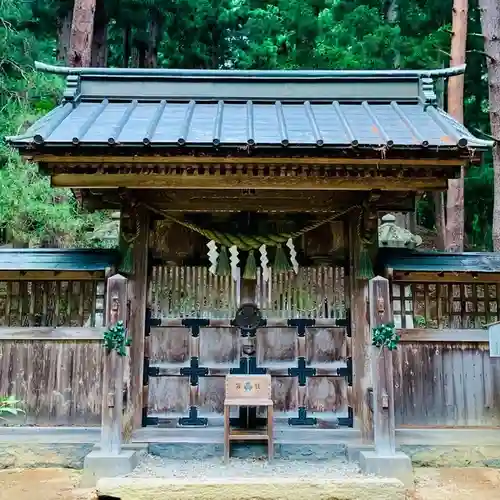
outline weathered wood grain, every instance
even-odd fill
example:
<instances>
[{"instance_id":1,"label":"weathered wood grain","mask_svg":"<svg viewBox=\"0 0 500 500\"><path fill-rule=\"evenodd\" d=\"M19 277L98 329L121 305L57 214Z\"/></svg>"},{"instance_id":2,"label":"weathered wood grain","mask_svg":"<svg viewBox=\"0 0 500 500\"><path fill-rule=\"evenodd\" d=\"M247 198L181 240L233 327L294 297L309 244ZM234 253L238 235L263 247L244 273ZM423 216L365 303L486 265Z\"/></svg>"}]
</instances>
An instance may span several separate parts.
<instances>
[{"instance_id":1,"label":"weathered wood grain","mask_svg":"<svg viewBox=\"0 0 500 500\"><path fill-rule=\"evenodd\" d=\"M12 395L22 401L21 407L26 411L25 423L29 425L45 426L100 425L102 397L101 387L102 379L102 342L98 340L79 341L71 340L60 341L56 340L10 340L0 340L0 395Z\"/></svg>"},{"instance_id":2,"label":"weathered wood grain","mask_svg":"<svg viewBox=\"0 0 500 500\"><path fill-rule=\"evenodd\" d=\"M122 437L124 371L124 358L114 349L104 353L103 368L102 395L101 450L106 453L119 454L121 450ZM107 283L106 312L106 323L108 327L115 325L121 320L126 325L127 313L127 288L128 282L126 278L120 275L114 275L108 279Z\"/></svg>"},{"instance_id":3,"label":"weathered wood grain","mask_svg":"<svg viewBox=\"0 0 500 500\"><path fill-rule=\"evenodd\" d=\"M190 331L186 327L178 326L180 327L152 328L150 334L150 363L160 362L171 363L186 363L189 359L189 353Z\"/></svg>"},{"instance_id":4,"label":"weathered wood grain","mask_svg":"<svg viewBox=\"0 0 500 500\"><path fill-rule=\"evenodd\" d=\"M46 327L50 326L89 327L102 326L103 321L102 305L104 292L104 280L85 281L81 280L74 281L60 280L56 281L47 275L44 280L34 280L0 281L0 327Z\"/></svg>"},{"instance_id":5,"label":"weathered wood grain","mask_svg":"<svg viewBox=\"0 0 500 500\"><path fill-rule=\"evenodd\" d=\"M320 413L324 412L345 413L347 408L346 381L341 379L332 377L312 377L308 380L306 406L309 410Z\"/></svg>"},{"instance_id":6,"label":"weathered wood grain","mask_svg":"<svg viewBox=\"0 0 500 500\"><path fill-rule=\"evenodd\" d=\"M398 333L401 337L401 342L425 342L468 343L472 343L476 342L481 343L487 343L489 339L488 332L486 329L433 329L415 328L413 329L398 329Z\"/></svg>"},{"instance_id":7,"label":"weathered wood grain","mask_svg":"<svg viewBox=\"0 0 500 500\"><path fill-rule=\"evenodd\" d=\"M295 328L283 328L276 327L272 328L260 328L257 332L257 358L260 366L272 366L277 363L284 364L291 366L295 365L295 360L298 354L297 349L297 333Z\"/></svg>"},{"instance_id":8,"label":"weathered wood grain","mask_svg":"<svg viewBox=\"0 0 500 500\"><path fill-rule=\"evenodd\" d=\"M182 416L186 416L189 409L189 397L190 391L189 378L177 376L167 376L165 377L152 377L149 382L149 392L148 411L153 414L163 413L167 414L172 413L178 417Z\"/></svg>"},{"instance_id":9,"label":"weathered wood grain","mask_svg":"<svg viewBox=\"0 0 500 500\"><path fill-rule=\"evenodd\" d=\"M53 341L83 341L102 340L105 327L94 328L76 327L59 327L55 328L49 327L0 327L0 341L7 340L17 340L15 341L26 340Z\"/></svg>"},{"instance_id":10,"label":"weathered wood grain","mask_svg":"<svg viewBox=\"0 0 500 500\"><path fill-rule=\"evenodd\" d=\"M166 175L151 173L146 174L134 173L95 175L68 173L57 173L52 175L52 186L66 188L89 188L98 189L117 188L143 189L147 188L154 189L253 189L276 190L282 189L291 190L340 190L365 191L370 189L386 191L406 191L440 190L446 188L446 179L435 177L425 176L408 179L383 176L370 176L354 178L336 176L338 177L260 176L235 174L231 176L213 175L204 176L200 175Z\"/></svg>"},{"instance_id":11,"label":"weathered wood grain","mask_svg":"<svg viewBox=\"0 0 500 500\"><path fill-rule=\"evenodd\" d=\"M200 363L204 366L216 367L220 365L226 366L231 365L237 366L239 354L239 330L234 327L216 327L212 328L201 328L200 335L199 357ZM196 355L191 353L192 356Z\"/></svg>"},{"instance_id":12,"label":"weathered wood grain","mask_svg":"<svg viewBox=\"0 0 500 500\"><path fill-rule=\"evenodd\" d=\"M345 360L347 356L347 342L346 333L344 328L328 328L324 327L320 328L308 328L305 339L307 356L308 362L312 365L326 363L341 360Z\"/></svg>"},{"instance_id":13,"label":"weathered wood grain","mask_svg":"<svg viewBox=\"0 0 500 500\"><path fill-rule=\"evenodd\" d=\"M130 278L129 289L129 315L128 326L132 341L130 352L130 395L127 406L126 427L135 428L141 427L143 407L143 377L145 342L145 332L146 304L148 292L148 250L150 213L143 207L138 207L135 215L136 219L134 229L139 231L135 234L132 248L134 267L133 274Z\"/></svg>"},{"instance_id":14,"label":"weathered wood grain","mask_svg":"<svg viewBox=\"0 0 500 500\"><path fill-rule=\"evenodd\" d=\"M406 342L399 345L397 354L394 358L395 396L395 411L396 425L427 426L500 426L500 358L490 358L487 344L464 343L430 342Z\"/></svg>"},{"instance_id":15,"label":"weathered wood grain","mask_svg":"<svg viewBox=\"0 0 500 500\"><path fill-rule=\"evenodd\" d=\"M77 161L81 164L94 164L98 163L111 164L121 164L128 163L133 164L150 163L179 165L208 164L214 164L220 167L221 161L220 157L202 156L195 157L197 161L193 162L193 156L138 156L79 156ZM345 168L346 162L345 158L325 157L251 157L240 156L236 157L224 157L224 164L249 165L261 164L272 165L340 165ZM413 166L423 166L436 167L436 159L392 159L377 159L377 165L394 166L406 165ZM37 154L33 157L37 162L52 163L74 163L74 158L70 156L61 156L46 154ZM439 159L439 166L458 166L466 164L466 160L454 159ZM349 161L353 164L373 166L373 159L357 158Z\"/></svg>"},{"instance_id":16,"label":"weathered wood grain","mask_svg":"<svg viewBox=\"0 0 500 500\"><path fill-rule=\"evenodd\" d=\"M368 405L367 392L372 385L372 376L370 367L371 351L371 338L368 317L368 280L356 279L357 267L361 245L361 241L358 232L357 219L353 217L349 221L349 259L350 263L349 276L349 283L351 311L352 351L353 373L353 386L352 395L354 411L354 422L355 428L360 430L362 442L371 442L372 436L372 413Z\"/></svg>"},{"instance_id":17,"label":"weathered wood grain","mask_svg":"<svg viewBox=\"0 0 500 500\"><path fill-rule=\"evenodd\" d=\"M383 346L381 348L373 347L372 363L373 377L373 419L375 452L381 455L394 455L396 447L395 434L394 385L392 351ZM391 307L389 288L389 281L385 278L378 276L369 281L370 325L372 329L376 326L393 323L393 318Z\"/></svg>"},{"instance_id":18,"label":"weathered wood grain","mask_svg":"<svg viewBox=\"0 0 500 500\"><path fill-rule=\"evenodd\" d=\"M105 271L55 271L48 271L0 271L0 281L68 281L91 280L95 281L104 279Z\"/></svg>"}]
</instances>

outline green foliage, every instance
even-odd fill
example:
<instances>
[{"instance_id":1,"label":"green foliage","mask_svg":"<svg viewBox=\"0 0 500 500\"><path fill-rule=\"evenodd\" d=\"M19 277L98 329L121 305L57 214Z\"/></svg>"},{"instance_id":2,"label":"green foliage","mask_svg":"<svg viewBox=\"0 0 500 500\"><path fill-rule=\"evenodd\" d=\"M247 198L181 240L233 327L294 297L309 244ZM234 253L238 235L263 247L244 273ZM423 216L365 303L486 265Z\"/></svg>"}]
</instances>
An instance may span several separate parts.
<instances>
[{"instance_id":1,"label":"green foliage","mask_svg":"<svg viewBox=\"0 0 500 500\"><path fill-rule=\"evenodd\" d=\"M468 240L469 246L480 251L487 251L492 249L492 217L493 195L493 168L487 164L479 167L474 167L469 170L465 179L465 190L464 194L466 214L465 227Z\"/></svg>"},{"instance_id":2,"label":"green foliage","mask_svg":"<svg viewBox=\"0 0 500 500\"><path fill-rule=\"evenodd\" d=\"M1 140L4 136L22 132L40 116L54 107L61 95L64 83L61 78L36 72L33 68L33 60L38 58L50 61L55 50L55 2L21 2L14 0L0 0L0 229L6 229L10 240L31 246L94 246L87 236L92 229L104 221L105 214L84 214L77 205L76 199L71 191L51 188L49 178L39 174L36 166L24 161Z\"/></svg>"},{"instance_id":3,"label":"green foliage","mask_svg":"<svg viewBox=\"0 0 500 500\"><path fill-rule=\"evenodd\" d=\"M425 317L419 315L415 315L413 319L414 323L414 325L418 328L426 328L427 324Z\"/></svg>"},{"instance_id":4,"label":"green foliage","mask_svg":"<svg viewBox=\"0 0 500 500\"><path fill-rule=\"evenodd\" d=\"M7 396L5 397L0 397L0 420L8 420L4 417L12 416L16 416L20 414L25 414L25 411L17 406L22 402L13 396Z\"/></svg>"},{"instance_id":5,"label":"green foliage","mask_svg":"<svg viewBox=\"0 0 500 500\"><path fill-rule=\"evenodd\" d=\"M386 346L391 351L396 349L400 339L400 336L396 334L396 331L394 323L388 323L373 327L372 332L372 345L376 347L381 349Z\"/></svg>"},{"instance_id":6,"label":"green foliage","mask_svg":"<svg viewBox=\"0 0 500 500\"><path fill-rule=\"evenodd\" d=\"M127 331L123 321L118 321L117 323L111 326L104 332L104 336L103 340L106 350L108 354L114 350L121 356L127 356L126 347L131 345L131 338L127 338Z\"/></svg>"}]
</instances>

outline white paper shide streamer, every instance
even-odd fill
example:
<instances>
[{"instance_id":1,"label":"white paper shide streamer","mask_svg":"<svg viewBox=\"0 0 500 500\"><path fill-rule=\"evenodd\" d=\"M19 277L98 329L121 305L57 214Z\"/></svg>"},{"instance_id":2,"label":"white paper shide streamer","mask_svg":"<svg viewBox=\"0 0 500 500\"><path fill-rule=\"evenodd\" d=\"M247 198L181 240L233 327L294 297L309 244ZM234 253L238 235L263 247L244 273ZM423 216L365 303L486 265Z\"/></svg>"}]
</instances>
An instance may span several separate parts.
<instances>
[{"instance_id":1,"label":"white paper shide streamer","mask_svg":"<svg viewBox=\"0 0 500 500\"><path fill-rule=\"evenodd\" d=\"M233 281L237 281L237 280L239 276L239 270L238 266L239 262L238 254L238 250L237 246L234 245L229 248L229 258L231 269L231 273Z\"/></svg>"},{"instance_id":2,"label":"white paper shide streamer","mask_svg":"<svg viewBox=\"0 0 500 500\"><path fill-rule=\"evenodd\" d=\"M259 248L260 256L261 254L260 260L262 271L262 275L264 282L268 283L270 276L270 270L268 266L268 262L269 262L267 255L267 249L265 244L264 244Z\"/></svg>"},{"instance_id":3,"label":"white paper shide streamer","mask_svg":"<svg viewBox=\"0 0 500 500\"><path fill-rule=\"evenodd\" d=\"M296 274L298 274L299 265L297 260L296 259L297 251L296 253L295 248L293 242L291 238L289 238L286 244L290 251L290 262L295 273Z\"/></svg>"},{"instance_id":4,"label":"white paper shide streamer","mask_svg":"<svg viewBox=\"0 0 500 500\"><path fill-rule=\"evenodd\" d=\"M209 248L208 255L210 264L209 271L212 275L216 275L217 262L219 255L215 241L211 240L207 243L208 250Z\"/></svg>"}]
</instances>

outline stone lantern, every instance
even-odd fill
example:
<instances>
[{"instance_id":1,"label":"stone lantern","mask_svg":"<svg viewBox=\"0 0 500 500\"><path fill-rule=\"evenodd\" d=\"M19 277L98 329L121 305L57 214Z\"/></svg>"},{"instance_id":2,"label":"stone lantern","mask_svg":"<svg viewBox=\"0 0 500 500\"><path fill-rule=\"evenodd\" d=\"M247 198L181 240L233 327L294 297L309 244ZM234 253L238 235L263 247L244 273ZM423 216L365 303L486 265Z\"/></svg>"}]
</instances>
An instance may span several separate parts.
<instances>
[{"instance_id":1,"label":"stone lantern","mask_svg":"<svg viewBox=\"0 0 500 500\"><path fill-rule=\"evenodd\" d=\"M413 234L408 230L395 224L396 218L393 214L387 214L382 217L382 222L379 226L378 231L379 248L401 248L414 249L422 244L422 237Z\"/></svg>"}]
</instances>

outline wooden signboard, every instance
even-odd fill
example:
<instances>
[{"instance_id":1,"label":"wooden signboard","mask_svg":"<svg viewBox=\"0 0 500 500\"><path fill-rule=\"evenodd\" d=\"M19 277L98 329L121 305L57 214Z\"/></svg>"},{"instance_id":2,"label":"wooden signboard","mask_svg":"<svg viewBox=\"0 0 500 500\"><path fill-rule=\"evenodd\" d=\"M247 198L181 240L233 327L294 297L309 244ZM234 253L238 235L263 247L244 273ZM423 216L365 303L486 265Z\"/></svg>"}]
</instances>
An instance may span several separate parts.
<instances>
[{"instance_id":1,"label":"wooden signboard","mask_svg":"<svg viewBox=\"0 0 500 500\"><path fill-rule=\"evenodd\" d=\"M266 440L268 444L268 459L271 460L273 456L273 402L271 398L271 376L267 374L265 375L230 375L226 376L226 396L224 404L224 458L226 462L229 460L230 448L230 442L233 440ZM229 410L231 406L267 406L267 427L264 429L232 429L230 425Z\"/></svg>"},{"instance_id":2,"label":"wooden signboard","mask_svg":"<svg viewBox=\"0 0 500 500\"><path fill-rule=\"evenodd\" d=\"M226 391L225 404L232 406L263 406L272 405L271 394L271 375L228 375L226 378Z\"/></svg>"}]
</instances>

